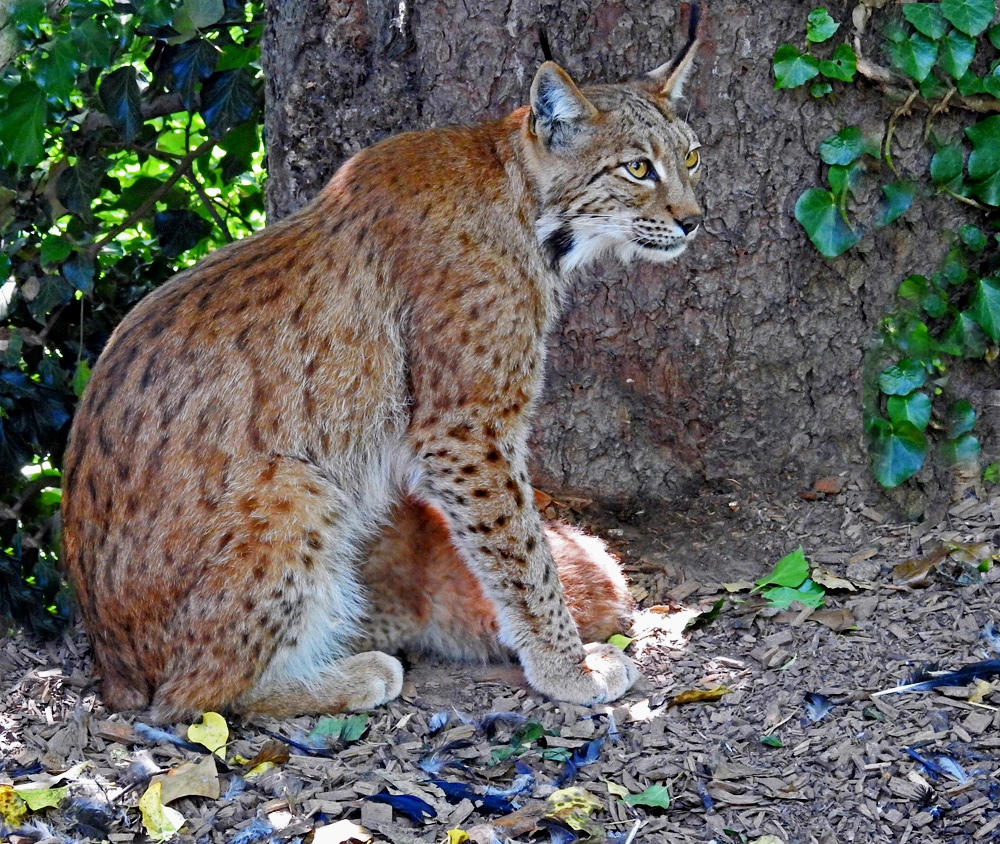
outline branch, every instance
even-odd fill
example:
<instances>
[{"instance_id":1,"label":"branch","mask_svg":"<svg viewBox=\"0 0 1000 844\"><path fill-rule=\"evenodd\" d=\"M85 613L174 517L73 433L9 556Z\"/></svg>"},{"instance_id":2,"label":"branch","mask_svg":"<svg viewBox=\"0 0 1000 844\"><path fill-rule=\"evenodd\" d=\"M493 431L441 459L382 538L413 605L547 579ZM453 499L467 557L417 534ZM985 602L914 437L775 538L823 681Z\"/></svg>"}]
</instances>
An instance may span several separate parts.
<instances>
[{"instance_id":1,"label":"branch","mask_svg":"<svg viewBox=\"0 0 1000 844\"><path fill-rule=\"evenodd\" d=\"M193 173L186 173L186 180L191 184L206 208L224 234L227 243L232 243L233 239L224 220L221 217L215 207L213 199L206 193L203 187Z\"/></svg>"},{"instance_id":2,"label":"branch","mask_svg":"<svg viewBox=\"0 0 1000 844\"><path fill-rule=\"evenodd\" d=\"M215 139L210 138L191 151L179 161L175 170L167 180L159 187L123 222L112 229L109 233L89 247L90 258L94 258L101 247L123 231L131 227L145 216L148 212L174 185L185 173L199 156L212 148L216 143Z\"/></svg>"},{"instance_id":3,"label":"branch","mask_svg":"<svg viewBox=\"0 0 1000 844\"><path fill-rule=\"evenodd\" d=\"M143 121L176 113L190 111L182 102L180 94L173 93L160 96L141 106L141 112ZM90 132L112 127L112 125L107 115L96 111L91 111L81 125L82 132ZM199 108L199 98L197 94L190 110L196 112Z\"/></svg>"}]
</instances>

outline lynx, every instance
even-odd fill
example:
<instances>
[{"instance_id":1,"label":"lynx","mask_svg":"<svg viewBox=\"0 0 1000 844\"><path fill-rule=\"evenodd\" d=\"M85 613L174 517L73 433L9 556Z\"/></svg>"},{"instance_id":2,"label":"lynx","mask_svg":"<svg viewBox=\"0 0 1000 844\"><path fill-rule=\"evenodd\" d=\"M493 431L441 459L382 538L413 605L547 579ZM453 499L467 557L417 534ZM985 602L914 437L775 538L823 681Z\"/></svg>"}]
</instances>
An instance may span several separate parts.
<instances>
[{"instance_id":1,"label":"lynx","mask_svg":"<svg viewBox=\"0 0 1000 844\"><path fill-rule=\"evenodd\" d=\"M701 170L696 136L673 111L696 47L696 14L681 55L634 82L581 88L553 61L541 64L530 87L530 104L493 123L402 134L365 149L346 162L313 202L292 216L212 255L147 296L120 324L97 363L74 422L64 469L64 556L91 639L107 705L119 709L146 708L160 721L211 709L280 715L372 708L400 694L402 664L380 649L412 641L459 655L492 650L488 638L515 652L533 689L556 699L591 705L623 696L638 676L633 662L611 644L583 643L579 630L603 636L602 624L578 625L571 615L529 483L526 440L542 378L546 342L573 272L603 254L662 263L679 255L695 236L702 215L693 189ZM441 619L425 608L405 609L429 556L450 554L459 579L453 588L437 584L455 617ZM419 532L424 526L438 537L429 549L399 541L398 530ZM605 615L615 621L627 599L616 602L613 583ZM588 595L577 590L577 616L583 621ZM485 602L494 612L476 618Z\"/></svg>"}]
</instances>

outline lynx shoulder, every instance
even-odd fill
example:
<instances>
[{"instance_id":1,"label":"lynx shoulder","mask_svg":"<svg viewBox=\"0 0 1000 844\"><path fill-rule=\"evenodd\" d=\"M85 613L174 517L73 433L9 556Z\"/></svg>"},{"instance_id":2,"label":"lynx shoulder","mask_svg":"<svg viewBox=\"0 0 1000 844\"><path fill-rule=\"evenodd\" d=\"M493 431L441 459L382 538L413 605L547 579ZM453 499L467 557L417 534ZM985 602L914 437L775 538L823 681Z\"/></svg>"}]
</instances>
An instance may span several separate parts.
<instances>
[{"instance_id":1,"label":"lynx shoulder","mask_svg":"<svg viewBox=\"0 0 1000 844\"><path fill-rule=\"evenodd\" d=\"M76 590L109 706L123 709L149 707L162 720L206 709L281 714L371 708L400 693L401 663L383 651L364 649L374 636L365 619L395 606L365 589L366 564L388 531L441 518L451 559L480 587L471 607L488 602L492 637L519 657L530 685L546 695L585 704L616 699L636 678L635 665L615 647L582 641L533 498L526 467L528 427L542 379L545 343L572 272L607 252L625 260L664 261L678 256L695 236L701 213L694 191L701 167L695 134L673 111L696 46L694 27L680 56L633 83L579 88L559 66L547 61L535 73L528 106L483 126L402 134L362 151L345 163L310 206L253 237L220 250L145 298L120 324L97 363L74 422L64 472L64 558ZM426 557L416 553L398 570L400 593L410 590ZM423 504L403 518L396 507L406 497ZM619 614L625 600L609 602L607 615Z\"/></svg>"}]
</instances>

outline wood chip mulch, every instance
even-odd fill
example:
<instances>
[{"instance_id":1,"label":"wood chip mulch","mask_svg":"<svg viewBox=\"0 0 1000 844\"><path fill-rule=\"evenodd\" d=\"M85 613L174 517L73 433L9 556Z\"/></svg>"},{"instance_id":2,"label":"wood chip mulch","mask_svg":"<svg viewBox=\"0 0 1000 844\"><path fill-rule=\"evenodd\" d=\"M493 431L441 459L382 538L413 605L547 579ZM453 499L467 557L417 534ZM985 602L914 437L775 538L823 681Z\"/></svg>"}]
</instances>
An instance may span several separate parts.
<instances>
[{"instance_id":1,"label":"wood chip mulch","mask_svg":"<svg viewBox=\"0 0 1000 844\"><path fill-rule=\"evenodd\" d=\"M183 796L169 804L185 818L176 841L219 842L389 842L752 842L788 844L987 842L1000 841L1000 675L959 686L872 696L932 669L949 670L1000 657L1000 565L981 572L979 564L1000 552L1000 499L968 494L938 526L898 524L867 503L856 486L842 484L811 501L756 507L771 543L784 549L760 562L758 576L799 543L828 590L824 608L777 610L739 585L695 579L695 559L686 572L628 548L627 529L617 544L645 610L630 648L645 673L643 683L618 704L594 709L545 701L527 689L516 666L452 666L414 660L401 698L369 714L360 737L317 738L318 719L232 721L225 761L217 760L219 796ZM12 785L67 786L59 806L28 811L15 829L0 823L0 839L19 844L42 841L107 840L116 843L149 841L137 804L155 775L207 757L143 726L141 718L112 715L102 706L91 678L87 643L77 628L57 642L39 645L15 634L0 642L0 811ZM675 703L677 694L717 688L715 701ZM685 630L684 623L724 598L718 617ZM247 775L261 757L274 760L265 773ZM166 732L184 739L187 725L174 725ZM644 806L639 794L662 804Z\"/></svg>"}]
</instances>

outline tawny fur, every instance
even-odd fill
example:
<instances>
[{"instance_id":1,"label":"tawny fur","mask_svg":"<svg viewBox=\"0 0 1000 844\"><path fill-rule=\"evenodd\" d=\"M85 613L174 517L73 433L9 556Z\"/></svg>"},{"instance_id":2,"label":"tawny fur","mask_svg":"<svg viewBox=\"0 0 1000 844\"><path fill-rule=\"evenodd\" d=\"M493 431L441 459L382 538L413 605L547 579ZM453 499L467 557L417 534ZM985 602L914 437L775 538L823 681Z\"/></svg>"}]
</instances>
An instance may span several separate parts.
<instances>
[{"instance_id":1,"label":"tawny fur","mask_svg":"<svg viewBox=\"0 0 1000 844\"><path fill-rule=\"evenodd\" d=\"M624 259L667 260L682 252L698 228L696 138L670 105L694 54L691 41L680 58L636 83L579 90L561 68L546 62L533 80L530 107L483 126L404 134L364 150L347 162L310 206L248 239L220 250L145 298L117 328L96 366L73 425L64 472L64 555L93 645L107 705L117 709L149 708L161 720L208 709L285 714L374 707L400 693L402 665L383 651L361 651L365 622L397 604L366 598L363 559L404 495L430 503L448 522L453 547L494 611L471 619L517 654L530 684L545 695L585 704L622 696L637 676L632 662L613 646L583 643L565 600L526 471L526 442L533 405L541 388L545 343L572 271L605 251ZM428 634L454 640L462 624L438 619Z\"/></svg>"}]
</instances>

